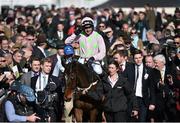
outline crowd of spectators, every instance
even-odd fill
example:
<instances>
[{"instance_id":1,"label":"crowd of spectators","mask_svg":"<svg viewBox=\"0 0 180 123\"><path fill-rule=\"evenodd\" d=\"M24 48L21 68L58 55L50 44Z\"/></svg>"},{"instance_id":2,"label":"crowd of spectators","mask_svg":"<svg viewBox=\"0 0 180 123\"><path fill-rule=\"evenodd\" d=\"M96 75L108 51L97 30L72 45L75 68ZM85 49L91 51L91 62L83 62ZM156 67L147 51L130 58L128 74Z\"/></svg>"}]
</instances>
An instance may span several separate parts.
<instances>
[{"instance_id":1,"label":"crowd of spectators","mask_svg":"<svg viewBox=\"0 0 180 123\"><path fill-rule=\"evenodd\" d=\"M125 61L132 63L136 63L135 58L138 49L142 52L143 62L149 67L153 69L157 68L160 72L161 70L156 63L160 60L169 70L164 79L171 77L172 81L165 83L160 82L162 86L166 85L172 94L171 102L168 102L168 106L163 103L166 107L160 110L164 113L162 117L155 117L152 106L145 121L180 121L179 117L178 117L180 109L179 98L180 76L180 8L176 8L173 15L167 14L164 8L161 13L154 7L147 4L144 7L145 11L136 12L133 8L126 14L120 7L118 11L116 11L112 8L95 9L77 8L73 6L62 8L57 8L54 6L50 9L45 10L41 7L33 8L20 7L15 9L9 9L7 12L0 15L0 91L1 103L6 95L8 95L10 88L15 80L32 87L31 82L35 76L42 72L44 62L39 60L45 59L52 64L49 69L48 76L52 75L58 77L61 88L61 92L57 91L59 93L59 99L63 100L64 77L63 76L64 68L62 59L61 62L59 74L55 74L55 69L57 66L54 59L53 59L55 55L64 56L63 48L66 38L75 33L81 28L81 20L86 16L91 17L94 22L94 30L98 32L103 37L106 48L106 55L103 60L106 66L108 60L106 59L113 57L120 65ZM61 110L63 110L63 101L60 101ZM60 111L58 116L62 117L63 111ZM75 54L78 55L78 47L75 51ZM166 108L173 109L167 111ZM162 57L157 56L161 53ZM132 75L123 75L126 77ZM165 98L164 95L159 97ZM160 94L156 89L157 94ZM55 121L62 121L60 119ZM164 90L162 94L165 94ZM161 105L161 102L157 104ZM51 59L50 61L46 59ZM165 60L161 59L165 58ZM131 74L130 70L129 74Z\"/></svg>"}]
</instances>

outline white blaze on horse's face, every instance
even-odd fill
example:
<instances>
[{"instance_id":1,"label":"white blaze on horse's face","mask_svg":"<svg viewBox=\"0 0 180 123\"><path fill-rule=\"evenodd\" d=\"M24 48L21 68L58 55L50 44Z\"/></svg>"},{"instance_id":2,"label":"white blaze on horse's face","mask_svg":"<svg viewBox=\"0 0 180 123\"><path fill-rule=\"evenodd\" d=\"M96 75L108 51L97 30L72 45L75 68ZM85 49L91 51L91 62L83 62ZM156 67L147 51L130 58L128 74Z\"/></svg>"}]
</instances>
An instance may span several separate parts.
<instances>
[{"instance_id":1,"label":"white blaze on horse's face","mask_svg":"<svg viewBox=\"0 0 180 123\"><path fill-rule=\"evenodd\" d=\"M65 81L67 85L68 78L67 74L65 74Z\"/></svg>"},{"instance_id":2,"label":"white blaze on horse's face","mask_svg":"<svg viewBox=\"0 0 180 123\"><path fill-rule=\"evenodd\" d=\"M67 81L67 75L65 75L65 81Z\"/></svg>"},{"instance_id":3,"label":"white blaze on horse's face","mask_svg":"<svg viewBox=\"0 0 180 123\"><path fill-rule=\"evenodd\" d=\"M68 82L70 82L70 78L68 78L72 76L68 76L66 73L65 75L65 79L66 85L64 93L64 98L66 102L68 102L72 99L74 91L71 87L70 89L69 87L71 83Z\"/></svg>"}]
</instances>

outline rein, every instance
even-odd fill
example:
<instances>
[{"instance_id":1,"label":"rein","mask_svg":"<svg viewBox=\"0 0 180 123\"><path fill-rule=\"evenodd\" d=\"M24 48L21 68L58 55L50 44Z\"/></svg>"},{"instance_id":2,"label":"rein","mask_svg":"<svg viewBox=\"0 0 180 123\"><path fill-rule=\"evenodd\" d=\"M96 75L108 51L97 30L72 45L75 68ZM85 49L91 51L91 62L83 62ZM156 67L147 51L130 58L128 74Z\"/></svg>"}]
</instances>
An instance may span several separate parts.
<instances>
[{"instance_id":1,"label":"rein","mask_svg":"<svg viewBox=\"0 0 180 123\"><path fill-rule=\"evenodd\" d=\"M94 82L93 81L93 77L92 80L93 83L89 83L91 84L86 88L84 88L78 87L78 81L81 81L77 79L77 74L74 74L74 73L73 69L73 64L70 64L70 67L69 76L71 80L69 81L74 81L73 84L75 82L77 84L74 85L75 87L74 91L72 92L75 93L79 91L83 93L86 92L88 92L92 87L92 86L96 85L100 79L98 75L97 77L96 73L95 75L98 79ZM74 67L78 67L76 66L74 66ZM77 73L77 71L74 72Z\"/></svg>"},{"instance_id":2,"label":"rein","mask_svg":"<svg viewBox=\"0 0 180 123\"><path fill-rule=\"evenodd\" d=\"M87 88L83 88L77 87L77 91L79 91L88 92L91 88L93 86L97 84L98 80L90 84Z\"/></svg>"}]
</instances>

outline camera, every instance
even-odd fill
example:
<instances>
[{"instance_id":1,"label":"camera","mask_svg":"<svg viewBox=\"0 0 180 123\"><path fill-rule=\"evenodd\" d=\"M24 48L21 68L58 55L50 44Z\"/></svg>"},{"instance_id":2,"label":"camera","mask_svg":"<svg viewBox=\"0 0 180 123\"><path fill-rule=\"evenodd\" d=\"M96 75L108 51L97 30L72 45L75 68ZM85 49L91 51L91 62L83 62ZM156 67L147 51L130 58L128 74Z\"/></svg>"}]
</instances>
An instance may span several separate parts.
<instances>
[{"instance_id":1,"label":"camera","mask_svg":"<svg viewBox=\"0 0 180 123\"><path fill-rule=\"evenodd\" d=\"M55 83L54 82L50 82L50 84L49 82L43 91L38 91L37 93L37 97L36 104L37 104L39 109L37 114L39 114L37 115L41 118L40 122L47 122L49 118L49 112L53 111L55 110L54 105L54 101L55 103L58 99L58 95L55 91L57 87Z\"/></svg>"},{"instance_id":2,"label":"camera","mask_svg":"<svg viewBox=\"0 0 180 123\"><path fill-rule=\"evenodd\" d=\"M0 89L5 88L3 89L8 89L9 88L9 84L6 82L10 79L8 79L6 74L5 73L0 75L1 76L0 79L1 77L0 82Z\"/></svg>"}]
</instances>

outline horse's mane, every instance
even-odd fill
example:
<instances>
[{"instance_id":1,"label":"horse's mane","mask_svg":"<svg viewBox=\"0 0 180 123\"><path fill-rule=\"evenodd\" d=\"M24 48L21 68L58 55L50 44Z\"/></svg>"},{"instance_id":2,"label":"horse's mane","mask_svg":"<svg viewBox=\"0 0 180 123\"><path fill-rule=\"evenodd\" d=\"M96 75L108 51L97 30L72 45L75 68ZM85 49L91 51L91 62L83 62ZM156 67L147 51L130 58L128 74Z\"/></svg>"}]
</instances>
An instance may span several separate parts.
<instances>
[{"instance_id":1,"label":"horse's mane","mask_svg":"<svg viewBox=\"0 0 180 123\"><path fill-rule=\"evenodd\" d=\"M79 73L77 74L82 75L88 80L86 81L90 80L87 78L89 78L93 75L91 73L93 72L88 68L86 64L82 64L78 62L75 62L75 63L79 69L78 70Z\"/></svg>"},{"instance_id":2,"label":"horse's mane","mask_svg":"<svg viewBox=\"0 0 180 123\"><path fill-rule=\"evenodd\" d=\"M70 73L70 69L74 70L71 72L75 72L75 69L77 73L76 73L78 76L79 80L83 81L85 84L85 80L87 83L91 83L96 80L97 80L97 76L96 76L94 71L89 68L88 68L86 64L82 64L77 61L73 61L67 65L66 70L65 72Z\"/></svg>"},{"instance_id":3,"label":"horse's mane","mask_svg":"<svg viewBox=\"0 0 180 123\"><path fill-rule=\"evenodd\" d=\"M80 72L81 72L87 75L90 71L91 72L87 66L78 62L76 62L76 65L80 66L81 70L80 68Z\"/></svg>"}]
</instances>

